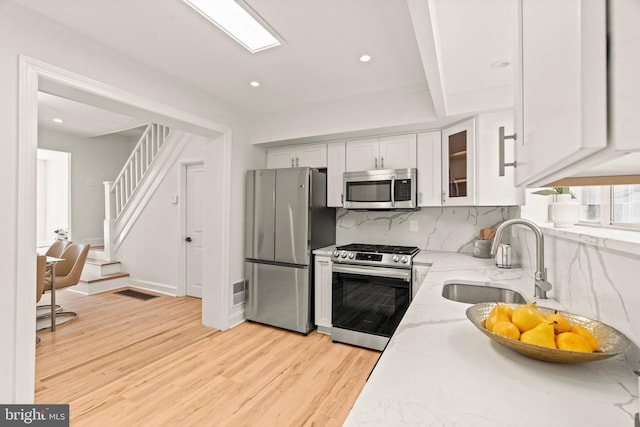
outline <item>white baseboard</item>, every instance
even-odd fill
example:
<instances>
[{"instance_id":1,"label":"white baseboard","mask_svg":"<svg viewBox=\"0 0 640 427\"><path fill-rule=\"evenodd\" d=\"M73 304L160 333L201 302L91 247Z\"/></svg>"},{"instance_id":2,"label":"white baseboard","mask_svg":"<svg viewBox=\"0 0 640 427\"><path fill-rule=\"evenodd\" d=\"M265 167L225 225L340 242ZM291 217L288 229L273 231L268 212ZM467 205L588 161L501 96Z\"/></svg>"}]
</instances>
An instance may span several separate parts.
<instances>
[{"instance_id":1,"label":"white baseboard","mask_svg":"<svg viewBox=\"0 0 640 427\"><path fill-rule=\"evenodd\" d=\"M229 328L233 328L233 327L237 326L245 321L245 315L244 304L238 304L238 305L231 307L229 318Z\"/></svg>"},{"instance_id":2,"label":"white baseboard","mask_svg":"<svg viewBox=\"0 0 640 427\"><path fill-rule=\"evenodd\" d=\"M100 281L92 283L82 282L74 286L67 288L71 291L79 293L86 295L92 295L117 289L129 286L129 282L128 277L121 277L117 278L108 280Z\"/></svg>"},{"instance_id":3,"label":"white baseboard","mask_svg":"<svg viewBox=\"0 0 640 427\"><path fill-rule=\"evenodd\" d=\"M154 282L150 281L129 278L129 285L136 288L150 291L167 295L172 296L178 296L178 290L175 286L167 284Z\"/></svg>"},{"instance_id":4,"label":"white baseboard","mask_svg":"<svg viewBox=\"0 0 640 427\"><path fill-rule=\"evenodd\" d=\"M331 327L321 326L317 326L317 332L320 333L328 335L331 335Z\"/></svg>"}]
</instances>

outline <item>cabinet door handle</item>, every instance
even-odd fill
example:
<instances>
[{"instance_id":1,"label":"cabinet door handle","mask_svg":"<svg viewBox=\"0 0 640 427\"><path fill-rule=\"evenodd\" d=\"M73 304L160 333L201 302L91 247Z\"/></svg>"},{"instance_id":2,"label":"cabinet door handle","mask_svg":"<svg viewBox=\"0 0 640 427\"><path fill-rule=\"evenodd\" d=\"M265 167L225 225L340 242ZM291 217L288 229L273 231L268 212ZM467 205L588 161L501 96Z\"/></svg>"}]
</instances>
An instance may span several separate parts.
<instances>
[{"instance_id":1,"label":"cabinet door handle","mask_svg":"<svg viewBox=\"0 0 640 427\"><path fill-rule=\"evenodd\" d=\"M375 170L376 169L378 169L378 161L377 157L374 157Z\"/></svg>"},{"instance_id":2,"label":"cabinet door handle","mask_svg":"<svg viewBox=\"0 0 640 427\"><path fill-rule=\"evenodd\" d=\"M499 176L505 176L505 167L517 167L517 161L513 160L515 161L509 163L505 163L505 140L509 139L516 140L516 134L509 135L505 135L505 129L502 125L499 129Z\"/></svg>"},{"instance_id":3,"label":"cabinet door handle","mask_svg":"<svg viewBox=\"0 0 640 427\"><path fill-rule=\"evenodd\" d=\"M384 159L383 157L379 158L381 159L381 169L384 169Z\"/></svg>"},{"instance_id":4,"label":"cabinet door handle","mask_svg":"<svg viewBox=\"0 0 640 427\"><path fill-rule=\"evenodd\" d=\"M295 161L294 158L291 158L291 167L292 167L296 166L294 164Z\"/></svg>"},{"instance_id":5,"label":"cabinet door handle","mask_svg":"<svg viewBox=\"0 0 640 427\"><path fill-rule=\"evenodd\" d=\"M295 159L296 167L300 166L299 165L299 159L297 156Z\"/></svg>"}]
</instances>

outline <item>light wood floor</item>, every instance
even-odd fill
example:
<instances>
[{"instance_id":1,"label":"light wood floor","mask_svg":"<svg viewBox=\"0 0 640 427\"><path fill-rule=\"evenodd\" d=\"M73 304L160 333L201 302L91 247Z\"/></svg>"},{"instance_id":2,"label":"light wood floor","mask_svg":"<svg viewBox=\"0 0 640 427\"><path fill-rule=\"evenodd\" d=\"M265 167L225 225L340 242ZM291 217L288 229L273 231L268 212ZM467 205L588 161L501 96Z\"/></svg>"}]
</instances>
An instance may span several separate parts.
<instances>
[{"instance_id":1,"label":"light wood floor","mask_svg":"<svg viewBox=\"0 0 640 427\"><path fill-rule=\"evenodd\" d=\"M62 291L57 294L57 301L66 308L81 312L78 319L58 327L54 333L44 329L36 334L43 340L36 353L36 403L70 403L71 426L268 426L341 425L379 357L379 352L331 342L328 336L314 332L307 336L253 323L244 323L228 331L222 332L201 325L201 300L187 297L178 298L162 296L146 301L111 293L88 296ZM46 303L46 294L40 302Z\"/></svg>"}]
</instances>

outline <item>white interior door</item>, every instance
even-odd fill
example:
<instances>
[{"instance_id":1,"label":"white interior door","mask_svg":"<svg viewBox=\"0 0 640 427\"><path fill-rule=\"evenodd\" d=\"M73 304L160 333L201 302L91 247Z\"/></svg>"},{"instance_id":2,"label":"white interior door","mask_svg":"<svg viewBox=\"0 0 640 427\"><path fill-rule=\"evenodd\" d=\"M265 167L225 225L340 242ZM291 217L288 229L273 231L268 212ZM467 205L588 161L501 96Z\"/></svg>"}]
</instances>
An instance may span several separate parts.
<instances>
[{"instance_id":1,"label":"white interior door","mask_svg":"<svg viewBox=\"0 0 640 427\"><path fill-rule=\"evenodd\" d=\"M186 260L186 295L195 297L202 298L202 255L203 247L202 243L203 239L203 203L204 169L203 164L193 164L187 166L186 177Z\"/></svg>"}]
</instances>

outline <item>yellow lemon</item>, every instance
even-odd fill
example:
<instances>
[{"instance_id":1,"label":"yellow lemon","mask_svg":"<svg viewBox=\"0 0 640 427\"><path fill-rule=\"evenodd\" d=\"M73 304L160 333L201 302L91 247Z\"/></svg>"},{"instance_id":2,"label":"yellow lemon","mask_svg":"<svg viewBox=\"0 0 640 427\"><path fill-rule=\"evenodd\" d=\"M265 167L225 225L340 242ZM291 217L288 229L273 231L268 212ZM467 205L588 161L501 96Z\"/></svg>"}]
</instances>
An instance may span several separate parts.
<instances>
[{"instance_id":1,"label":"yellow lemon","mask_svg":"<svg viewBox=\"0 0 640 427\"><path fill-rule=\"evenodd\" d=\"M492 331L497 334L516 340L520 339L520 332L518 328L512 323L508 321L499 321L495 323Z\"/></svg>"},{"instance_id":2,"label":"yellow lemon","mask_svg":"<svg viewBox=\"0 0 640 427\"><path fill-rule=\"evenodd\" d=\"M486 329L493 331L494 325L498 322L502 321L506 321L509 322L509 318L508 317L505 313L500 310L496 310L491 312L486 320L485 325Z\"/></svg>"}]
</instances>

